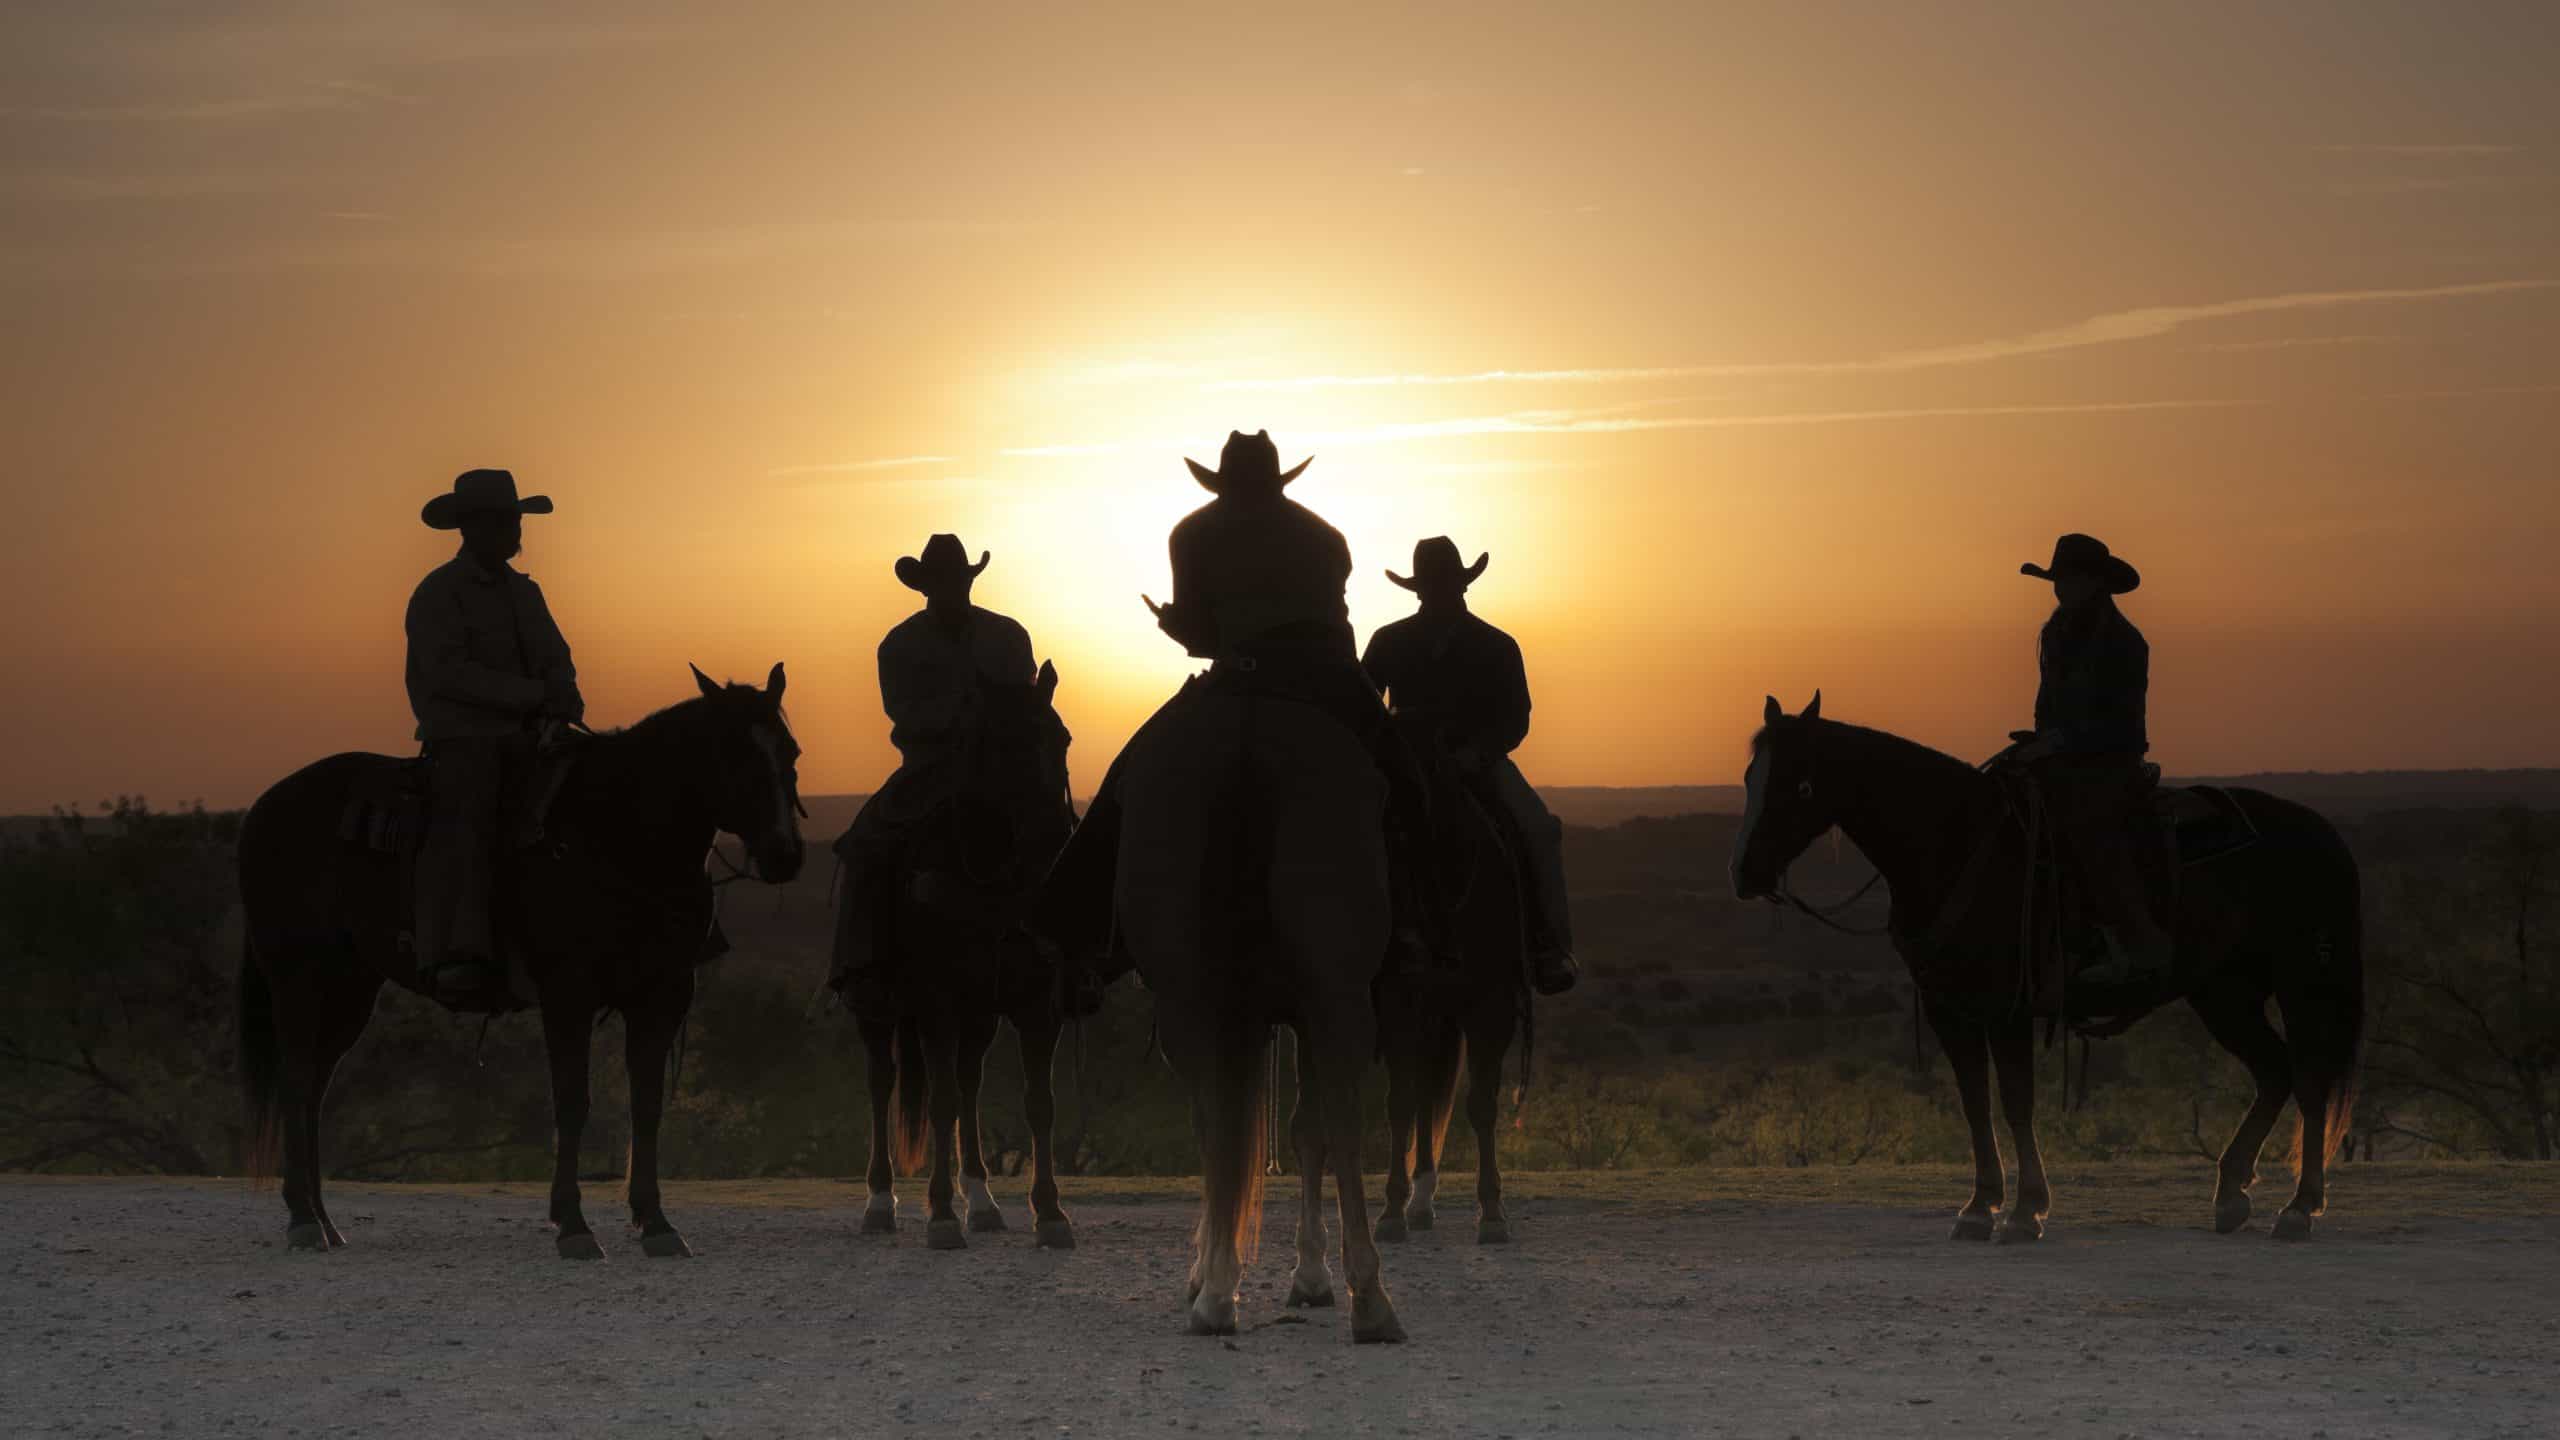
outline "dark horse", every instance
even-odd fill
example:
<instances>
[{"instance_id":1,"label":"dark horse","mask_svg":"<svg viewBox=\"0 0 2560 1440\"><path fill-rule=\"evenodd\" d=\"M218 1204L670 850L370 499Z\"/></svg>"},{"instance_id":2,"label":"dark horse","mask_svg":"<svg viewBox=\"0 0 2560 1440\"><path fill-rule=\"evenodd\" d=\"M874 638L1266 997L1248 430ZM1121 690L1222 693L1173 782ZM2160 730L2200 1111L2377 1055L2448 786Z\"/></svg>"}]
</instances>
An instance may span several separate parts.
<instances>
[{"instance_id":1,"label":"dark horse","mask_svg":"<svg viewBox=\"0 0 2560 1440\"><path fill-rule=\"evenodd\" d=\"M2028 830L2009 781L1890 734L1820 719L1819 698L1792 718L1770 698L1747 772L1746 808L1731 871L1740 897L1782 897L1784 868L1835 825L1879 870L1891 888L1890 930L1954 1071L1972 1141L1976 1186L1956 1221L1955 1239L1990 1239L2004 1200L2002 1164L1991 1126L1988 1067L1994 1061L2019 1167L2019 1205L1997 1221L1999 1241L2038 1239L2051 1197L2033 1128L2032 1023L2038 1012L2025 944L2029 925L2053 925L2035 886ZM2325 1204L2325 1161L2347 1129L2355 1095L2365 1008L2358 867L2334 827L2310 810L2258 790L2228 791L2256 830L2255 843L2180 874L2174 924L2177 958L2171 978L2144 989L2065 988L2070 1023L2108 1017L2109 1030L2183 997L2218 1041L2249 1067L2257 1092L2218 1163L2214 1228L2227 1234L2247 1222L2258 1153L2288 1097L2299 1109L2297 1188L2272 1229L2277 1239L2306 1239ZM2281 1036L2265 1014L2271 996L2285 1024Z\"/></svg>"},{"instance_id":2,"label":"dark horse","mask_svg":"<svg viewBox=\"0 0 2560 1440\"><path fill-rule=\"evenodd\" d=\"M796 877L804 856L798 828L797 749L782 713L783 667L774 665L765 688L715 684L695 670L700 696L585 742L548 811L543 845L508 856L498 867L493 900L501 951L539 1003L550 1064L558 1140L550 1209L561 1257L593 1260L603 1253L581 1211L576 1160L589 1106L589 1039L601 1011L623 1014L632 1111L628 1203L647 1255L680 1257L690 1252L663 1212L657 1179L657 1142L669 1052L688 1009L711 918L711 892L702 868L716 831L741 836L757 877L778 884ZM247 928L238 991L243 1073L261 1161L282 1141L289 1246L330 1250L346 1243L322 1204L318 1119L333 1069L364 1030L384 982L418 990L413 966L402 946L406 856L351 847L339 837L352 799L389 788L400 759L349 752L307 766L268 789L246 815L238 850Z\"/></svg>"},{"instance_id":3,"label":"dark horse","mask_svg":"<svg viewBox=\"0 0 2560 1440\"><path fill-rule=\"evenodd\" d=\"M868 1055L872 1120L865 1233L894 1232L893 1162L912 1172L921 1161L928 1114L933 1150L927 1235L931 1249L965 1248L964 1230L953 1206L954 1140L965 1185L969 1231L1003 1231L1005 1220L987 1185L978 1106L983 1064L1001 1018L1011 1020L1022 1046L1025 1115L1033 1147L1035 1239L1042 1248L1074 1248L1073 1227L1058 1198L1053 1151L1054 1099L1051 1073L1062 1021L1055 969L1020 924L1025 902L1067 839L1075 819L1067 767L1068 733L1053 705L1058 673L1044 662L1033 686L988 686L964 729L955 792L926 818L899 869L894 930L896 1014L857 1016ZM849 903L839 909L838 945L856 920Z\"/></svg>"},{"instance_id":4,"label":"dark horse","mask_svg":"<svg viewBox=\"0 0 2560 1440\"><path fill-rule=\"evenodd\" d=\"M1478 1150L1478 1242L1503 1243L1510 1239L1496 1154L1502 1064L1530 1004L1525 975L1524 917L1518 863L1501 825L1443 752L1414 735L1415 754L1424 755L1431 792L1433 844L1464 964L1457 974L1433 977L1421 987L1383 986L1380 999L1382 1043L1388 1068L1389 1166L1377 1239L1394 1242L1433 1226L1439 1155L1453 1111L1461 1067L1468 1073L1468 1113Z\"/></svg>"}]
</instances>

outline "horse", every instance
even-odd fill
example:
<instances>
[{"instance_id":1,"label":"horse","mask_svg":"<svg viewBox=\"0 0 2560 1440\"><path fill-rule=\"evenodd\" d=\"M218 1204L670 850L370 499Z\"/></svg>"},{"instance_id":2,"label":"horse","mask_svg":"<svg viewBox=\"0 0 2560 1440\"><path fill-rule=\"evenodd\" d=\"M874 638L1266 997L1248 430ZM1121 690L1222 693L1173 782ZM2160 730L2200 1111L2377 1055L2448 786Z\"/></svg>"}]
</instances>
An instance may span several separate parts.
<instances>
[{"instance_id":1,"label":"horse","mask_svg":"<svg viewBox=\"0 0 2560 1440\"><path fill-rule=\"evenodd\" d=\"M894 1012L856 1015L867 1054L872 1121L863 1233L891 1233L897 1228L893 1170L919 1167L929 1124L932 1150L927 1243L933 1250L966 1248L965 1232L952 1203L955 1128L969 1232L1002 1232L1007 1224L987 1185L978 1106L984 1059L1001 1018L1012 1021L1023 1051L1025 1117L1032 1137L1034 1233L1039 1248L1073 1249L1076 1240L1055 1179L1053 1062L1063 1021L1055 967L1021 926L1023 905L1072 830L1075 818L1067 765L1070 736L1054 707L1058 672L1044 662L1033 685L988 686L964 726L955 792L926 819L899 868L894 933ZM837 945L847 945L857 917L849 896L838 910Z\"/></svg>"},{"instance_id":2,"label":"horse","mask_svg":"<svg viewBox=\"0 0 2560 1440\"><path fill-rule=\"evenodd\" d=\"M700 694L625 729L583 739L549 806L540 847L507 853L496 866L492 900L502 959L519 972L542 1016L556 1118L556 1158L549 1212L561 1258L593 1261L604 1253L582 1212L576 1164L589 1106L589 1038L604 1010L623 1014L632 1118L627 1202L645 1255L667 1259L692 1253L663 1210L658 1181L658 1140L669 1054L694 994L695 966L711 954L712 890L702 867L717 831L741 837L753 875L776 885L795 878L803 862L796 766L799 751L781 709L785 671L776 663L764 687L716 684L694 669ZM244 818L238 850L246 933L236 995L242 1065L253 1136L252 1173L264 1173L281 1136L288 1248L328 1251L347 1243L322 1202L320 1113L334 1068L362 1033L385 982L425 994L402 940L409 856L348 845L340 831L351 804L395 788L403 759L347 752L295 771L262 794ZM521 995L505 995L474 1008L521 1009Z\"/></svg>"},{"instance_id":3,"label":"horse","mask_svg":"<svg viewBox=\"0 0 2560 1440\"><path fill-rule=\"evenodd\" d=\"M1882 731L1822 719L1819 695L1795 717L1768 698L1747 771L1745 810L1730 871L1739 898L1785 898L1784 868L1836 825L1891 886L1890 932L1953 1071L1971 1138L1976 1181L1952 1233L1957 1240L2031 1241L2041 1237L2052 1199L2033 1127L2032 1023L2038 1013L2027 945L2028 927L2055 923L2038 897L2030 828L2003 777ZM2288 1097L2297 1102L2297 1188L2271 1228L2277 1240L2305 1240L2325 1207L2325 1163L2350 1126L2361 1057L2365 1010L2359 871L2337 829L2310 809L2251 788L2227 791L2256 831L2254 844L2181 872L2172 924L2178 958L2167 980L2109 990L2067 984L2061 1020L2080 1026L2104 1016L2110 1033L2182 997L2216 1040L2250 1069L2256 1096L2218 1159L2213 1228L2228 1235L2247 1222L2258 1154ZM1988 1062L1994 1063L2019 1169L2018 1206L2002 1213L2004 1173L1990 1118ZM2272 996L2285 1024L2280 1036L2265 1014Z\"/></svg>"},{"instance_id":4,"label":"horse","mask_svg":"<svg viewBox=\"0 0 2560 1440\"><path fill-rule=\"evenodd\" d=\"M1295 699L1196 680L1134 738L1120 762L1122 815L1115 903L1121 937L1157 1004L1157 1029L1166 1058L1187 1087L1203 1166L1203 1192L1183 1298L1192 1335L1228 1335L1237 1331L1240 1272L1258 1248L1267 1136L1268 1056L1273 1026L1289 1024L1297 1038L1311 1200L1325 1159L1336 1175L1354 1341L1364 1343L1403 1340L1369 1227L1360 1159L1362 1082L1380 1033L1372 994L1392 924L1384 826L1385 780L1358 734L1322 709ZM1323 1297L1321 1224L1311 1205L1302 1220Z\"/></svg>"},{"instance_id":5,"label":"horse","mask_svg":"<svg viewBox=\"0 0 2560 1440\"><path fill-rule=\"evenodd\" d=\"M1384 1211L1375 1234L1380 1241L1403 1241L1411 1230L1432 1229L1439 1154L1453 1113L1461 1067L1468 1075L1468 1114L1478 1148L1478 1243L1506 1243L1512 1236L1502 1205L1497 1130L1503 1060L1531 1004L1525 978L1525 916L1518 859L1503 827L1441 749L1414 737L1414 753L1423 756L1435 831L1429 850L1437 860L1464 968L1457 974L1382 987L1380 1010L1388 1075L1389 1158ZM1306 1165L1310 1187L1307 1211L1313 1213L1315 1167Z\"/></svg>"}]
</instances>

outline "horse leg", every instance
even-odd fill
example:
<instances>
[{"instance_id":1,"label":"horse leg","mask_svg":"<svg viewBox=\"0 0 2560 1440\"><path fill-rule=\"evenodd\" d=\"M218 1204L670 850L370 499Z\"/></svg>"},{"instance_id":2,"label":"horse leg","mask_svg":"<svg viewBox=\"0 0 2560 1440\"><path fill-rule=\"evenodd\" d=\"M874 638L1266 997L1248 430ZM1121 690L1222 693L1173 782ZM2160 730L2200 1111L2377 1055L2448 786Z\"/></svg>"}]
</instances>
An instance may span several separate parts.
<instances>
[{"instance_id":1,"label":"horse leg","mask_svg":"<svg viewBox=\"0 0 2560 1440\"><path fill-rule=\"evenodd\" d=\"M868 1097L871 1114L867 1175L868 1199L860 1234L894 1234L896 1226L891 1105L898 1078L894 1048L896 1028L893 1023L864 1020L859 1027L866 1052Z\"/></svg>"},{"instance_id":2,"label":"horse leg","mask_svg":"<svg viewBox=\"0 0 2560 1440\"><path fill-rule=\"evenodd\" d=\"M1310 1026L1301 1062L1311 1064L1323 1114L1325 1145L1336 1180L1347 1284L1352 1292L1352 1327L1355 1343L1398 1342L1406 1337L1383 1283L1381 1257L1369 1228L1360 1153L1362 1125L1360 1081L1375 1049L1375 1025L1365 995L1336 999L1322 1023Z\"/></svg>"},{"instance_id":3,"label":"horse leg","mask_svg":"<svg viewBox=\"0 0 2560 1440\"><path fill-rule=\"evenodd\" d=\"M2221 989L2191 995L2190 1004L2213 1038L2248 1067L2256 1093L2218 1159L2214 1200L2214 1229L2226 1235L2244 1226L2252 1214L2248 1191L2257 1179L2255 1161L2294 1087L2292 1066L2286 1043L2266 1018L2264 997L2243 990Z\"/></svg>"},{"instance_id":4,"label":"horse leg","mask_svg":"<svg viewBox=\"0 0 2560 1440\"><path fill-rule=\"evenodd\" d=\"M1055 1171L1054 1138L1055 1105L1053 1069L1061 1021L1053 1009L1043 1007L1037 1014L1016 1017L1015 1024L1021 1043L1024 1072L1024 1110L1033 1150L1034 1178L1030 1196L1035 1215L1035 1241L1040 1248L1075 1249L1073 1223L1061 1204Z\"/></svg>"},{"instance_id":5,"label":"horse leg","mask_svg":"<svg viewBox=\"0 0 2560 1440\"><path fill-rule=\"evenodd\" d=\"M2297 1187L2271 1229L2273 1239L2296 1242L2310 1238L2314 1219L2325 1211L2325 1179L2333 1095L2353 1084L2353 1075L2324 1055L2312 1038L2318 1031L2319 1019L2307 1015L2305 1000L2279 988L2278 1003L2284 1016L2298 1122L2294 1156L2297 1169Z\"/></svg>"},{"instance_id":6,"label":"horse leg","mask_svg":"<svg viewBox=\"0 0 2560 1440\"><path fill-rule=\"evenodd\" d=\"M1413 1151L1420 1086L1421 1046L1415 1031L1419 1025L1405 1016L1386 1020L1387 1110L1389 1137L1384 1203L1374 1236L1379 1242L1398 1243L1408 1238L1407 1208L1413 1191L1408 1176L1408 1163Z\"/></svg>"},{"instance_id":7,"label":"horse leg","mask_svg":"<svg viewBox=\"0 0 2560 1440\"><path fill-rule=\"evenodd\" d=\"M307 1151L312 1161L308 1176L307 1197L326 1249L344 1248L347 1242L326 1211L323 1195L324 1173L319 1161L319 1134L322 1111L334 1071L367 1025L382 982L369 974L354 980L341 991L334 991L326 998L331 1010L320 1027L312 1065L308 1103L302 1109L300 1120L307 1129ZM348 974L355 975L355 967L349 966Z\"/></svg>"},{"instance_id":8,"label":"horse leg","mask_svg":"<svg viewBox=\"0 0 2560 1440\"><path fill-rule=\"evenodd\" d=\"M653 1258L689 1258L692 1252L663 1212L658 1176L658 1142L670 1052L693 995L693 974L689 964L679 964L646 1001L625 1008L626 1063L631 1107L631 1140L628 1161L628 1200L632 1223L639 1231L644 1254Z\"/></svg>"},{"instance_id":9,"label":"horse leg","mask_svg":"<svg viewBox=\"0 0 2560 1440\"><path fill-rule=\"evenodd\" d=\"M1187 1330L1194 1335L1228 1335L1238 1329L1238 1291L1244 1248L1258 1239L1263 1182L1269 1028L1261 1023L1217 1022L1210 1007L1184 1003L1168 992L1159 1007L1167 1056L1191 1088L1193 1123L1203 1162L1203 1205L1195 1233L1195 1258L1186 1281Z\"/></svg>"},{"instance_id":10,"label":"horse leg","mask_svg":"<svg viewBox=\"0 0 2560 1440\"><path fill-rule=\"evenodd\" d=\"M1959 1214L1950 1238L1985 1242L1992 1237L1995 1218L2003 1204L2005 1176L1991 1124L1988 1044L1982 1026L1946 1007L1933 1003L1926 1004L1927 1016L1953 1070L1970 1139L1975 1176L1973 1192Z\"/></svg>"},{"instance_id":11,"label":"horse leg","mask_svg":"<svg viewBox=\"0 0 2560 1440\"><path fill-rule=\"evenodd\" d=\"M591 1003L572 1003L560 997L545 997L541 1010L555 1110L555 1167L550 1196L550 1218L556 1228L556 1250L563 1259L596 1260L604 1253L583 1216L577 1174L580 1143L589 1111L589 1033L595 1010Z\"/></svg>"},{"instance_id":12,"label":"horse leg","mask_svg":"<svg viewBox=\"0 0 2560 1440\"><path fill-rule=\"evenodd\" d=\"M2040 1240L2050 1207L2050 1190L2034 1128L2035 1074L2032 1018L2022 1014L1992 1026L1991 1046L1998 1076L2002 1112L2008 1121L2019 1170L2017 1204L2008 1210L1993 1238L1998 1244Z\"/></svg>"},{"instance_id":13,"label":"horse leg","mask_svg":"<svg viewBox=\"0 0 2560 1440\"><path fill-rule=\"evenodd\" d=\"M928 1248L939 1250L966 1249L965 1231L954 1205L956 1187L954 1181L959 1104L957 1028L946 1018L937 1017L922 1024L922 1036L929 1089L929 1122L932 1127L932 1167L928 1187Z\"/></svg>"},{"instance_id":14,"label":"horse leg","mask_svg":"<svg viewBox=\"0 0 2560 1440\"><path fill-rule=\"evenodd\" d=\"M1479 1027L1467 1040L1469 1073L1468 1114L1478 1153L1478 1243L1483 1244L1507 1243L1512 1237L1503 1205L1498 1160L1500 1099L1502 1094L1502 1065L1514 1020L1506 1004L1499 1021Z\"/></svg>"},{"instance_id":15,"label":"horse leg","mask_svg":"<svg viewBox=\"0 0 2560 1440\"><path fill-rule=\"evenodd\" d=\"M1331 1307L1335 1302L1331 1277L1325 1262L1326 1239L1321 1208L1325 1153L1321 1101L1310 1080L1311 1071L1304 1064L1299 1067L1299 1096L1293 1113L1291 1131L1302 1180L1302 1195L1296 1238L1296 1264L1287 1303L1290 1307ZM1386 1238L1387 1219L1381 1218L1381 1238Z\"/></svg>"},{"instance_id":16,"label":"horse leg","mask_svg":"<svg viewBox=\"0 0 2560 1440\"><path fill-rule=\"evenodd\" d=\"M990 1015L965 1018L955 1025L955 1059L958 1093L957 1118L961 1170L968 1229L974 1232L1002 1232L1007 1228L1004 1216L989 1188L988 1171L984 1161L979 1102L986 1054L997 1032L997 1017Z\"/></svg>"}]
</instances>

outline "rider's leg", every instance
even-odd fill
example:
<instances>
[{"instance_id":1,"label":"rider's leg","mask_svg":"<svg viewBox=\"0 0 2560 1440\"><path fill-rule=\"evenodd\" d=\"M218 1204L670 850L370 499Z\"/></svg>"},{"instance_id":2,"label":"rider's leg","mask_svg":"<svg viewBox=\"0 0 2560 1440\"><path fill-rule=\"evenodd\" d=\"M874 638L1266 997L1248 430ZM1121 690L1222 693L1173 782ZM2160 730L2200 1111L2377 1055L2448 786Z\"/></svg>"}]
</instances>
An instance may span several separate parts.
<instances>
[{"instance_id":1,"label":"rider's leg","mask_svg":"<svg viewBox=\"0 0 2560 1440\"><path fill-rule=\"evenodd\" d=\"M493 737L468 737L434 741L429 750L429 826L417 863L418 955L422 982L431 993L456 994L482 990L491 980L494 955L490 918L492 864L504 779L504 740Z\"/></svg>"},{"instance_id":2,"label":"rider's leg","mask_svg":"<svg viewBox=\"0 0 2560 1440\"><path fill-rule=\"evenodd\" d=\"M2046 770L2046 789L2064 847L2089 895L2108 941L2108 957L2073 977L2086 984L2117 985L2146 981L2168 973L2174 962L2172 939L2159 921L2136 845L2136 824L2146 824L2137 769L2129 766L2057 765Z\"/></svg>"},{"instance_id":3,"label":"rider's leg","mask_svg":"<svg viewBox=\"0 0 2560 1440\"><path fill-rule=\"evenodd\" d=\"M1486 779L1501 814L1508 818L1519 848L1526 914L1531 981L1540 994L1555 995L1572 988L1580 972L1572 950L1569 904L1562 855L1562 827L1511 759L1502 756L1488 765Z\"/></svg>"}]
</instances>

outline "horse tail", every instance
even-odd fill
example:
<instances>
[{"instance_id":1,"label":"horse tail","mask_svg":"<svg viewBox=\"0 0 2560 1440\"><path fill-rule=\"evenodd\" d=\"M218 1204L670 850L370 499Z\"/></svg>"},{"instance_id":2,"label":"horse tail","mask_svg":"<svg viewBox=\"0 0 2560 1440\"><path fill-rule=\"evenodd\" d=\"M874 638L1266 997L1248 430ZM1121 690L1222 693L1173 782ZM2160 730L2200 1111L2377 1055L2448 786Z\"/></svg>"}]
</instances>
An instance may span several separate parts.
<instances>
[{"instance_id":1,"label":"horse tail","mask_svg":"<svg viewBox=\"0 0 2560 1440\"><path fill-rule=\"evenodd\" d=\"M1432 1153L1436 1164L1445 1156L1447 1136L1453 1115L1459 1078L1466 1066L1467 1045L1465 1028L1455 1025L1448 1027L1446 1036L1434 1057L1434 1068L1430 1075L1427 1098L1430 1108L1428 1116L1432 1137Z\"/></svg>"},{"instance_id":2,"label":"horse tail","mask_svg":"<svg viewBox=\"0 0 2560 1440\"><path fill-rule=\"evenodd\" d=\"M925 1058L919 1022L911 1016L897 1022L893 1044L894 1067L892 1159L899 1172L910 1174L920 1173L926 1165L930 1074Z\"/></svg>"},{"instance_id":3,"label":"horse tail","mask_svg":"<svg viewBox=\"0 0 2560 1440\"><path fill-rule=\"evenodd\" d=\"M1243 1262L1250 1265L1258 1255L1268 1153L1271 1031L1267 1025L1249 1025L1218 1047L1202 1079L1205 1124L1202 1133L1206 1235L1226 1234Z\"/></svg>"},{"instance_id":4,"label":"horse tail","mask_svg":"<svg viewBox=\"0 0 2560 1440\"><path fill-rule=\"evenodd\" d=\"M2336 844L2341 880L2317 926L2312 976L2284 1017L2297 1071L2325 1072L2329 1080L2324 1116L2301 1115L2291 1156L2298 1171L2305 1146L2317 1138L2325 1159L2333 1159L2350 1130L2360 1086L2366 1019L2366 983L2360 875L2342 841Z\"/></svg>"},{"instance_id":5,"label":"horse tail","mask_svg":"<svg viewBox=\"0 0 2560 1440\"><path fill-rule=\"evenodd\" d=\"M236 988L236 1019L239 1047L239 1063L247 1123L244 1168L252 1181L274 1175L281 1139L279 1124L281 1047L273 1017L271 988L257 957L253 940L244 932Z\"/></svg>"}]
</instances>

